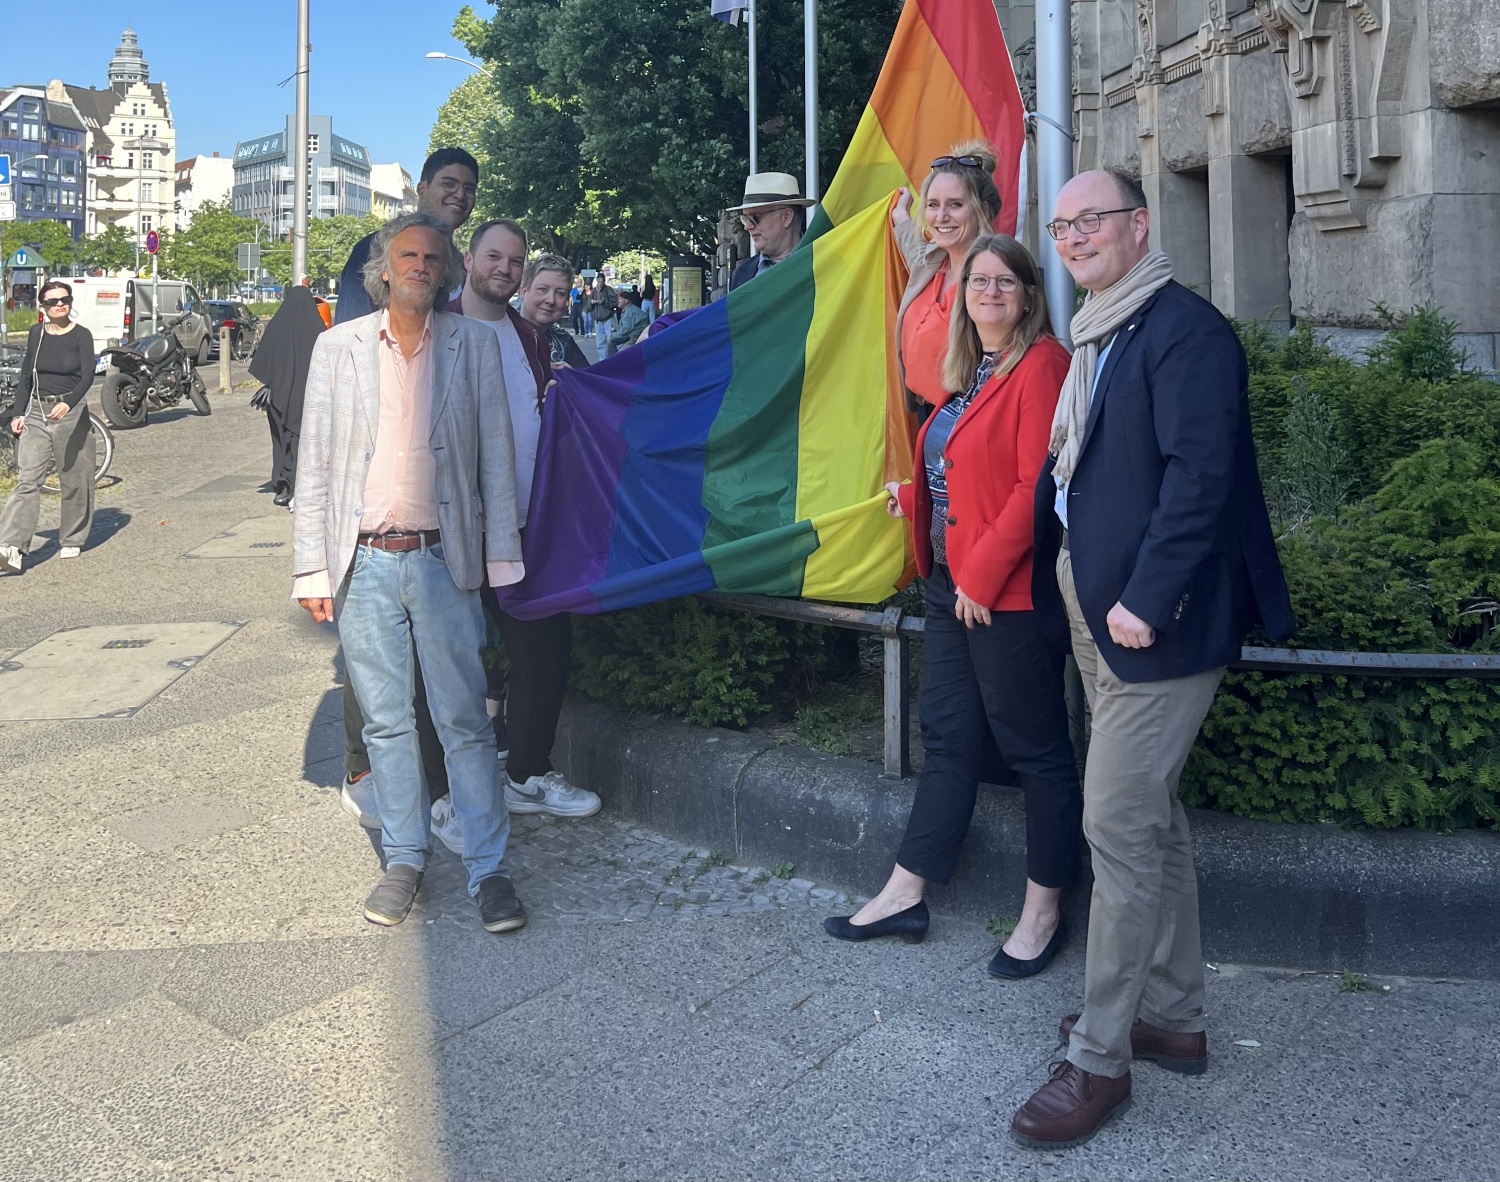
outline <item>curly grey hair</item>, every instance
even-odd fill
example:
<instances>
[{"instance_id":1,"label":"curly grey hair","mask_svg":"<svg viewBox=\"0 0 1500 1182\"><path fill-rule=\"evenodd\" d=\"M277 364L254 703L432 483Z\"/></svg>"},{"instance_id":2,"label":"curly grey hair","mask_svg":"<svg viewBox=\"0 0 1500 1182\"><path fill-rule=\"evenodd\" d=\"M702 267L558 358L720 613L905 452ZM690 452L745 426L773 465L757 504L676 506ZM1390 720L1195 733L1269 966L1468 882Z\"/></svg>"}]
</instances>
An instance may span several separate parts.
<instances>
[{"instance_id":1,"label":"curly grey hair","mask_svg":"<svg viewBox=\"0 0 1500 1182\"><path fill-rule=\"evenodd\" d=\"M392 242L400 233L412 228L423 227L436 231L446 245L445 278L439 286L434 304L435 309L442 310L449 300L451 293L461 280L459 269L461 265L460 257L453 246L448 226L434 215L424 212L401 214L385 222L377 232L368 259L362 270L363 285L376 308L383 309L389 306L389 286L384 276L390 271Z\"/></svg>"}]
</instances>

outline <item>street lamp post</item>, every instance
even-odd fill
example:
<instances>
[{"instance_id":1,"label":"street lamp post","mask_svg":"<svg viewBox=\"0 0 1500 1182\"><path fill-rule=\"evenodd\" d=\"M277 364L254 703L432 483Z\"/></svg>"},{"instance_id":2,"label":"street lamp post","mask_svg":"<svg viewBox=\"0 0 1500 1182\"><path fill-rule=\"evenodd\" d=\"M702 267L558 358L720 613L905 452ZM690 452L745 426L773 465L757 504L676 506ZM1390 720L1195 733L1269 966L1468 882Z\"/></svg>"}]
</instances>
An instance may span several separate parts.
<instances>
[{"instance_id":1,"label":"street lamp post","mask_svg":"<svg viewBox=\"0 0 1500 1182\"><path fill-rule=\"evenodd\" d=\"M487 76L493 76L492 69L469 59L441 52L434 51L424 54L428 60L448 60L461 63Z\"/></svg>"}]
</instances>

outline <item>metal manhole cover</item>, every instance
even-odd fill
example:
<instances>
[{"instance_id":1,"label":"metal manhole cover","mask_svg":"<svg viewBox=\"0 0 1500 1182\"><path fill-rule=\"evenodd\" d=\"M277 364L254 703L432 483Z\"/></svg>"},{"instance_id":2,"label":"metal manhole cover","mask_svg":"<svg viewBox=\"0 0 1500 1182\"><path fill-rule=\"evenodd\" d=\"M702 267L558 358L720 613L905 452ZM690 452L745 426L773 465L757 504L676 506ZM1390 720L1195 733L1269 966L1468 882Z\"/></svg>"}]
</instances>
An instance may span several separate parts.
<instances>
[{"instance_id":1,"label":"metal manhole cover","mask_svg":"<svg viewBox=\"0 0 1500 1182\"><path fill-rule=\"evenodd\" d=\"M130 717L188 672L240 629L236 623L205 622L193 623L114 625L63 629L0 662L0 721L26 721Z\"/></svg>"},{"instance_id":2,"label":"metal manhole cover","mask_svg":"<svg viewBox=\"0 0 1500 1182\"><path fill-rule=\"evenodd\" d=\"M289 547L291 539L291 516L284 511L273 515L257 516L239 522L190 550L182 557L194 559L207 559L285 557L281 552Z\"/></svg>"}]
</instances>

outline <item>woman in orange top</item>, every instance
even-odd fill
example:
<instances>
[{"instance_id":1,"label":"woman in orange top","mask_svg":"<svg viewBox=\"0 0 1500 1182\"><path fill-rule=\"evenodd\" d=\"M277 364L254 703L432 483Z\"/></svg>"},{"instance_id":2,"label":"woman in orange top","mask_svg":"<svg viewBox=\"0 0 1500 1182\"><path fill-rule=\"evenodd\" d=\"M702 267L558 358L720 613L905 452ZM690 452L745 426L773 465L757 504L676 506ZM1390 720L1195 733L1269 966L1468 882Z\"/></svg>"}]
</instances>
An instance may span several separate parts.
<instances>
[{"instance_id":1,"label":"woman in orange top","mask_svg":"<svg viewBox=\"0 0 1500 1182\"><path fill-rule=\"evenodd\" d=\"M1027 887L1021 920L989 966L994 976L1026 977L1045 969L1066 936L1059 909L1061 890L1072 883L1079 868L1082 801L1063 692L1063 653L1049 644L1035 618L1030 594L1034 488L1047 453L1052 420L1070 358L1046 330L1048 319L1039 268L1022 245L1005 235L980 236L960 268L962 300L954 310L939 403L918 434L914 482L889 486L891 514L911 520L918 570L929 579L920 707L925 762L896 866L883 890L853 917L830 917L824 930L847 941L892 934L919 941L927 932L926 884L948 882L970 825L987 746L993 743L1024 789L1027 823Z\"/></svg>"},{"instance_id":2,"label":"woman in orange top","mask_svg":"<svg viewBox=\"0 0 1500 1182\"><path fill-rule=\"evenodd\" d=\"M921 189L914 218L911 191L902 189L892 214L893 232L909 268L909 281L898 310L896 333L897 354L908 396L908 408L924 416L948 397L942 382L942 367L948 344L949 326L963 263L973 241L991 228L1003 205L993 177L997 162L993 150L981 140L956 145L951 155L938 157Z\"/></svg>"}]
</instances>

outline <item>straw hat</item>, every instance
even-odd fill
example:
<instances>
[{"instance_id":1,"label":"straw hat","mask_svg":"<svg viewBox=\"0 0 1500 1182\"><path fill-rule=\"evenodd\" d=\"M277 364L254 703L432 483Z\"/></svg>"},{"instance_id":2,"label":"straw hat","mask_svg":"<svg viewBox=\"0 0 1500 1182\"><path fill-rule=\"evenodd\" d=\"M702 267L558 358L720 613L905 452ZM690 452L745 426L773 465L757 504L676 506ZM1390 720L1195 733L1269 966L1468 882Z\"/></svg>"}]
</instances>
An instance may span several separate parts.
<instances>
[{"instance_id":1,"label":"straw hat","mask_svg":"<svg viewBox=\"0 0 1500 1182\"><path fill-rule=\"evenodd\" d=\"M747 178L742 205L729 208L729 212L743 212L782 206L810 207L816 204L814 200L802 197L798 180L794 175L778 172L752 174Z\"/></svg>"}]
</instances>

